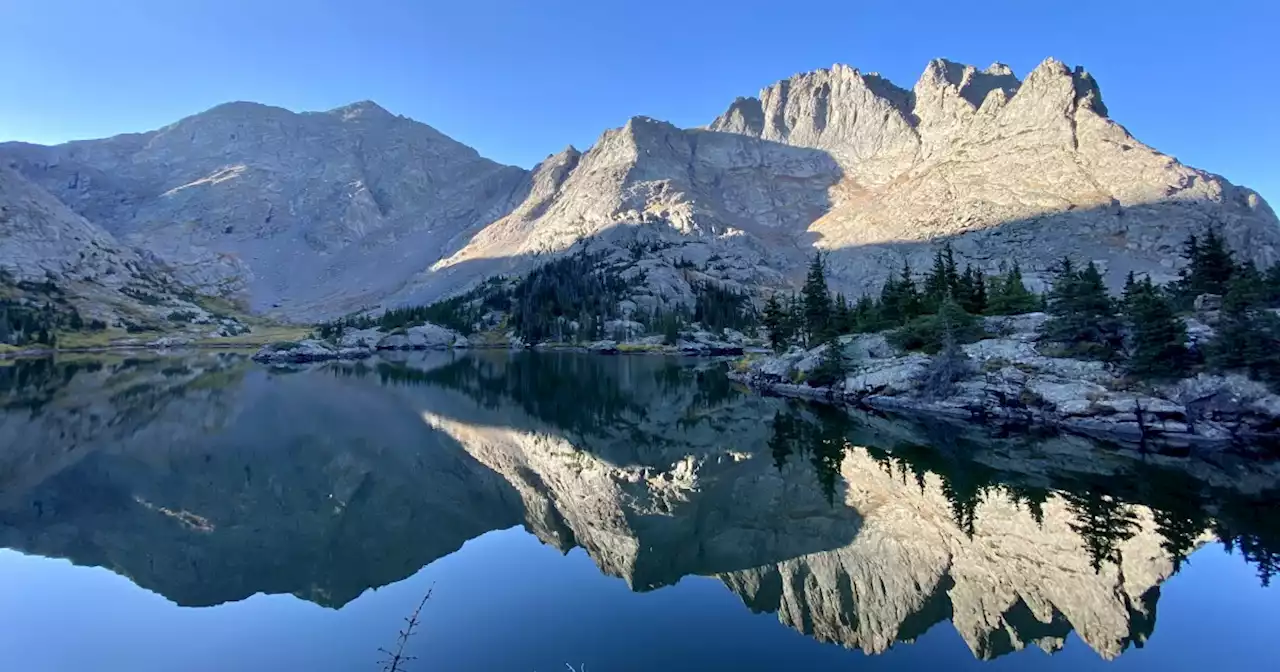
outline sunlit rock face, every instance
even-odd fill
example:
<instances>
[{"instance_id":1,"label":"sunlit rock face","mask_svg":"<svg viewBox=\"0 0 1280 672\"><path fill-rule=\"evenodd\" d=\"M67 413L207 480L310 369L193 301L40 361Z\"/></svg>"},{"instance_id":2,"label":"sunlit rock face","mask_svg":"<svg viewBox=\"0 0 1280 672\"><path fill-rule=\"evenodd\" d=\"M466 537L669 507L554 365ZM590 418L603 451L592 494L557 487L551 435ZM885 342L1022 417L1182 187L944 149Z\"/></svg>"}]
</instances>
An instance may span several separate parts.
<instances>
[{"instance_id":1,"label":"sunlit rock face","mask_svg":"<svg viewBox=\"0 0 1280 672\"><path fill-rule=\"evenodd\" d=\"M651 303L689 301L691 278L750 289L794 285L814 248L831 251L831 281L848 295L871 290L906 262L923 269L939 243L951 241L960 259L994 272L1002 262L1019 261L1033 283L1063 254L1097 261L1117 284L1130 269L1164 280L1175 275L1180 246L1188 234L1216 226L1237 252L1265 266L1277 260L1280 224L1260 195L1145 146L1110 117L1097 82L1082 69L1049 58L1021 79L1000 63L984 68L932 60L911 89L844 65L797 75L764 88L756 98L740 98L705 128L686 129L641 116L604 132L586 152L569 146L529 170L496 164L425 124L398 117L367 101L322 113L299 113L252 103L225 104L152 132L45 147L11 143L0 146L0 166L10 166L78 215L163 262L180 281L201 290L245 299L254 310L300 320L334 316L370 306L430 302L498 273L519 273L567 251L588 247L617 255L632 275L644 274Z\"/></svg>"}]
</instances>

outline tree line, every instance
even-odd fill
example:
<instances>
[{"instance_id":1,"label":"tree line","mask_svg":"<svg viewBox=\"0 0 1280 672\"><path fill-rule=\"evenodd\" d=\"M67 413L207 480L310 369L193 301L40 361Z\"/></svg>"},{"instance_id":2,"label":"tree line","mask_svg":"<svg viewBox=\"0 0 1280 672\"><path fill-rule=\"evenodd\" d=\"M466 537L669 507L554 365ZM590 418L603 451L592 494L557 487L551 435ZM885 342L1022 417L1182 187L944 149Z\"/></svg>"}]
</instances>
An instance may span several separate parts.
<instances>
[{"instance_id":1,"label":"tree line","mask_svg":"<svg viewBox=\"0 0 1280 672\"><path fill-rule=\"evenodd\" d=\"M784 298L776 293L767 299L761 317L772 347L780 351L794 345L813 348L846 334L888 331L888 340L901 349L934 353L985 337L979 317L1045 311L1050 316L1038 333L1046 354L1116 362L1137 378L1173 379L1203 370L1240 372L1273 385L1280 385L1280 318L1272 309L1280 307L1280 264L1261 273L1252 262L1236 260L1218 232L1210 230L1202 236L1190 235L1181 250L1187 262L1176 281L1163 286L1130 273L1121 296L1111 296L1099 269L1092 261L1082 266L1065 257L1054 266L1050 290L1041 296L1026 288L1020 266L1016 263L1001 275L987 276L967 264L961 271L949 243L937 250L931 269L918 281L908 264L884 283L878 296L864 295L851 304L841 293L832 294L826 279L826 261L821 253L813 255L801 293ZM1203 348L1189 348L1183 315L1193 310L1197 297L1209 295L1221 302L1215 337ZM828 348L829 357L823 360L811 384L826 384L839 374L842 364L836 348Z\"/></svg>"},{"instance_id":2,"label":"tree line","mask_svg":"<svg viewBox=\"0 0 1280 672\"><path fill-rule=\"evenodd\" d=\"M59 331L103 330L107 325L99 320L85 321L81 315L51 278L41 282L25 280L17 281L7 272L0 270L0 344L18 347L36 345L56 347Z\"/></svg>"},{"instance_id":3,"label":"tree line","mask_svg":"<svg viewBox=\"0 0 1280 672\"><path fill-rule=\"evenodd\" d=\"M623 341L636 334L608 329L609 323L626 320L639 323L642 333L661 333L673 344L681 331L696 324L714 331L729 328L744 330L754 329L759 321L749 294L708 280L698 280L688 276L693 295L692 304L659 305L651 309L623 309L623 304L648 280L643 272L626 274L608 263L607 254L582 251L541 265L514 281L496 277L463 294L427 305L390 309L379 315L353 315L316 326L317 336L330 340L349 328L379 328L387 332L428 321L470 335L492 313L505 314L505 325L495 323L488 326L506 326L527 343L548 342L591 341L607 338Z\"/></svg>"}]
</instances>

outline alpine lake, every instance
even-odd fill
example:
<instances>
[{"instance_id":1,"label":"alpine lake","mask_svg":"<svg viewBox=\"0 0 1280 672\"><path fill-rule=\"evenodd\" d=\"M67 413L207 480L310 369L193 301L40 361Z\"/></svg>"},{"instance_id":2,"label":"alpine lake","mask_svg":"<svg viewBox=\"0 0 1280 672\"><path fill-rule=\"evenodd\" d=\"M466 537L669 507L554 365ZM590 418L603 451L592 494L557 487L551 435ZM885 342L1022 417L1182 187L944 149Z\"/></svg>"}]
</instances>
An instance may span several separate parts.
<instances>
[{"instance_id":1,"label":"alpine lake","mask_svg":"<svg viewBox=\"0 0 1280 672\"><path fill-rule=\"evenodd\" d=\"M650 356L480 351L409 353L361 361L272 368L228 352L0 361L0 666L11 671L491 670L620 672L626 670L1265 670L1280 667L1280 576L1280 463L1224 453L1103 444L1068 435L1010 432L980 425L919 421L758 395L727 380L727 362Z\"/></svg>"}]
</instances>

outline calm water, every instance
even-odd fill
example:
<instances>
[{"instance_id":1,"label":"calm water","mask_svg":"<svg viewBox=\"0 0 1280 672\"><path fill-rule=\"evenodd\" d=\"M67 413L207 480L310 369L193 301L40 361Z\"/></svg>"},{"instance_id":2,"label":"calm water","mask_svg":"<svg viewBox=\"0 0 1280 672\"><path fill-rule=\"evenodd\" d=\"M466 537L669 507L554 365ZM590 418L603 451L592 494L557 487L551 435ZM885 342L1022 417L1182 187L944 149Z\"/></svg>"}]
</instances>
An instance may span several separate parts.
<instances>
[{"instance_id":1,"label":"calm water","mask_svg":"<svg viewBox=\"0 0 1280 672\"><path fill-rule=\"evenodd\" d=\"M414 607L432 590L407 649L410 670L623 670L1028 669L1270 669L1280 657L1280 594L1268 585L1280 559L1280 467L1137 453L1062 437L999 436L980 428L915 424L746 394L728 383L717 364L656 358L444 353L296 371L268 370L236 356L11 363L0 368L0 634L0 667L17 670L375 670Z\"/></svg>"}]
</instances>

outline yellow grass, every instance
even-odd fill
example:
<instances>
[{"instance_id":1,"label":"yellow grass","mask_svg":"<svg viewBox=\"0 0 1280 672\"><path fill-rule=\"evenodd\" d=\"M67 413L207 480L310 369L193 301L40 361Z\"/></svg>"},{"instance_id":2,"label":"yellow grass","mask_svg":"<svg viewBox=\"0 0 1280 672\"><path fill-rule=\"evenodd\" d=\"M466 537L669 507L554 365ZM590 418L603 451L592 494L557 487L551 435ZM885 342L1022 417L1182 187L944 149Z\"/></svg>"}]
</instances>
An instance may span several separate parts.
<instances>
[{"instance_id":1,"label":"yellow grass","mask_svg":"<svg viewBox=\"0 0 1280 672\"><path fill-rule=\"evenodd\" d=\"M617 350L622 353L664 352L666 346L659 344L648 344L622 343L617 346Z\"/></svg>"},{"instance_id":2,"label":"yellow grass","mask_svg":"<svg viewBox=\"0 0 1280 672\"><path fill-rule=\"evenodd\" d=\"M58 349L102 348L111 346L119 341L127 339L134 339L140 344L160 337L160 332L129 333L120 329L109 329L100 331L73 332L57 333Z\"/></svg>"},{"instance_id":3,"label":"yellow grass","mask_svg":"<svg viewBox=\"0 0 1280 672\"><path fill-rule=\"evenodd\" d=\"M229 347L234 346L261 346L269 343L283 341L299 341L307 339L313 331L311 327L288 325L274 325L270 326L253 326L250 333L226 337L209 337L198 339L194 342L196 345Z\"/></svg>"}]
</instances>

